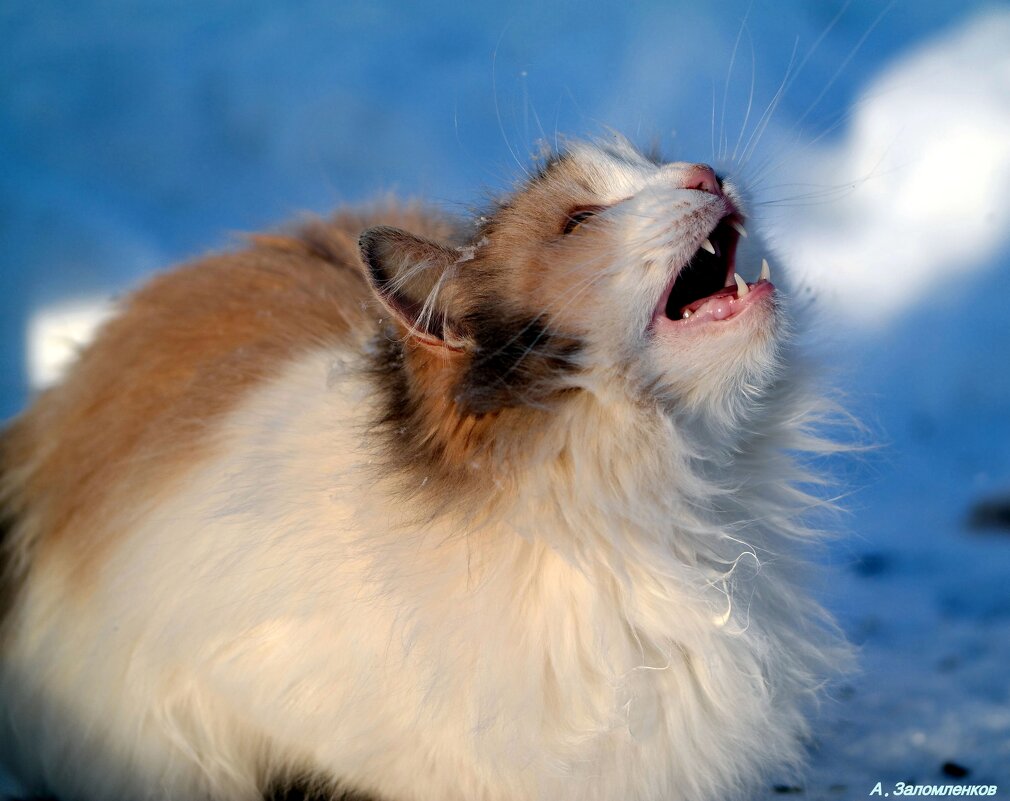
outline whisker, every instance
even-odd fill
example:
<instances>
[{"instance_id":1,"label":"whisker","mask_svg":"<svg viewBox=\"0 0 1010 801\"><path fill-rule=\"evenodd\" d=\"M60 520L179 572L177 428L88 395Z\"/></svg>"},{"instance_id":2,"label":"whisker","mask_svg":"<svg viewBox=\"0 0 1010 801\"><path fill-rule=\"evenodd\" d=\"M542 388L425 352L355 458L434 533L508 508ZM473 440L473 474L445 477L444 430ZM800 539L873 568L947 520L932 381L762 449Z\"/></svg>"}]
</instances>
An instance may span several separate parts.
<instances>
[{"instance_id":1,"label":"whisker","mask_svg":"<svg viewBox=\"0 0 1010 801\"><path fill-rule=\"evenodd\" d=\"M780 166L800 142L802 124L810 115L840 76L873 31L894 6L896 0L892 0L872 22L856 43L814 100L799 118L789 127L792 137L789 145L782 149L787 154L779 158L769 157L754 174L756 181L766 172ZM786 88L790 88L803 67L816 51L824 39L837 24L852 3L848 0L834 17L809 50ZM804 143L804 147L809 147L821 140L835 130L853 115L868 98L864 97L849 107L836 119L827 125L813 140ZM753 155L754 148L750 148L747 160Z\"/></svg>"},{"instance_id":2,"label":"whisker","mask_svg":"<svg viewBox=\"0 0 1010 801\"><path fill-rule=\"evenodd\" d=\"M752 109L755 91L756 71L756 54L753 39L748 28L747 32L751 53L751 78L747 105L744 118L730 161L735 162L749 119Z\"/></svg>"},{"instance_id":3,"label":"whisker","mask_svg":"<svg viewBox=\"0 0 1010 801\"><path fill-rule=\"evenodd\" d=\"M743 34L743 25L748 21L745 13L736 32L736 39L733 43L733 49L729 56L729 67L726 71L726 79L722 86L722 110L719 116L719 151L718 162L725 158L728 145L725 140L726 124L726 108L729 104L729 83L733 75L733 66L736 62L736 52L740 44L740 38ZM750 7L748 3L746 14L750 13Z\"/></svg>"},{"instance_id":4,"label":"whisker","mask_svg":"<svg viewBox=\"0 0 1010 801\"><path fill-rule=\"evenodd\" d=\"M774 154L770 155L756 170L752 170L749 184L755 190L761 188L766 176L779 168L789 159L793 157L799 138L797 133L793 146L782 147L782 153L778 155ZM811 147L849 120L865 105L884 96L894 89L890 88L885 91L865 95L842 114L837 119L814 138L802 144L803 149ZM884 152L889 152L893 146L893 141Z\"/></svg>"},{"instance_id":5,"label":"whisker","mask_svg":"<svg viewBox=\"0 0 1010 801\"><path fill-rule=\"evenodd\" d=\"M496 116L499 130L506 146L513 159L523 173L529 178L531 174L527 166L518 156L510 143L503 124L497 90L496 71L498 50L510 23L507 23L500 34L492 53L491 77L492 81L492 90Z\"/></svg>"},{"instance_id":6,"label":"whisker","mask_svg":"<svg viewBox=\"0 0 1010 801\"><path fill-rule=\"evenodd\" d=\"M725 125L725 117L728 104L728 94L729 86L741 37L750 11L753 0L748 5L747 10L738 30L731 56L725 80L720 123L720 129L719 140L720 150L718 160L720 161L724 158L729 144L724 141Z\"/></svg>"},{"instance_id":7,"label":"whisker","mask_svg":"<svg viewBox=\"0 0 1010 801\"><path fill-rule=\"evenodd\" d=\"M838 184L825 187L820 187L823 191L759 201L753 204L770 206L781 205L803 205L792 201L801 200L808 201L812 198L821 199L825 202L843 197L869 181L884 175L901 172L903 165L896 165L890 169L883 171L878 170L880 163L884 160L900 136L896 134L895 138L891 142L874 165L868 172L843 184ZM794 184L780 184L773 188L787 186L804 186L804 184L792 183ZM808 186L818 186L813 183Z\"/></svg>"},{"instance_id":8,"label":"whisker","mask_svg":"<svg viewBox=\"0 0 1010 801\"><path fill-rule=\"evenodd\" d=\"M804 122L845 69L873 31L894 6L896 0L891 0L869 26L856 43L848 55L839 66L831 78L823 87L817 97L795 124L797 128Z\"/></svg>"},{"instance_id":9,"label":"whisker","mask_svg":"<svg viewBox=\"0 0 1010 801\"><path fill-rule=\"evenodd\" d=\"M715 83L713 79L712 86L712 101L711 124L711 163L713 164L717 163L715 141L715 128L716 106L716 92Z\"/></svg>"},{"instance_id":10,"label":"whisker","mask_svg":"<svg viewBox=\"0 0 1010 801\"><path fill-rule=\"evenodd\" d=\"M757 138L753 143L749 140L745 148L741 167L745 165L752 156L777 107L802 72L811 57L815 54L826 37L835 27L851 4L852 0L846 0L842 7L821 33L807 52L792 74L791 69L799 41L797 37L783 84L779 88L774 100L774 105L769 108L770 113L763 125L759 122L759 128L755 130Z\"/></svg>"},{"instance_id":11,"label":"whisker","mask_svg":"<svg viewBox=\"0 0 1010 801\"><path fill-rule=\"evenodd\" d=\"M786 88L790 79L790 75L795 59L799 42L796 38L785 74L777 90L759 120L745 145L740 164L741 169L747 164L780 102L784 96Z\"/></svg>"}]
</instances>

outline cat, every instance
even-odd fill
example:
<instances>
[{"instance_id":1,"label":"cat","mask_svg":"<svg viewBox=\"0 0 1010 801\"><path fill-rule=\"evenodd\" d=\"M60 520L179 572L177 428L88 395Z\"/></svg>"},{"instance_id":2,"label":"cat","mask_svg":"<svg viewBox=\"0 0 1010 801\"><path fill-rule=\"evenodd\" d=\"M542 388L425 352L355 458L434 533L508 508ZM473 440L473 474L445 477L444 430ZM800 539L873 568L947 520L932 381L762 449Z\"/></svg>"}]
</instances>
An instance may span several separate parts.
<instances>
[{"instance_id":1,"label":"cat","mask_svg":"<svg viewBox=\"0 0 1010 801\"><path fill-rule=\"evenodd\" d=\"M801 762L809 707L848 651L808 589L806 472L795 454L819 446L810 429L817 404L795 368L785 302L747 222L743 192L704 164L660 162L616 138L566 144L484 215L460 222L417 204L389 203L253 238L243 250L214 255L158 276L126 301L64 378L10 424L0 443L2 655L0 669L4 760L29 789L68 801L167 799L221 801L308 796L386 801L722 801L751 790L773 771Z\"/></svg>"}]
</instances>

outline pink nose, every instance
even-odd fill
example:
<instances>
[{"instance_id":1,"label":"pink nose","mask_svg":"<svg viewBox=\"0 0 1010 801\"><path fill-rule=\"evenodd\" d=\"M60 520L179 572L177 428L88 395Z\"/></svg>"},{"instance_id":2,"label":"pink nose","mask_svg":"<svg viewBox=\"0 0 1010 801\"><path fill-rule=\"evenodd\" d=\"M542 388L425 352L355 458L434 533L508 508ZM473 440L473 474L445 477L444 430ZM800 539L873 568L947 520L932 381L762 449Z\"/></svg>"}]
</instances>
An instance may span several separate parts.
<instances>
[{"instance_id":1,"label":"pink nose","mask_svg":"<svg viewBox=\"0 0 1010 801\"><path fill-rule=\"evenodd\" d=\"M687 168L685 172L682 184L684 188L707 192L716 195L722 195L722 191L717 176L710 166L703 164L694 164Z\"/></svg>"}]
</instances>

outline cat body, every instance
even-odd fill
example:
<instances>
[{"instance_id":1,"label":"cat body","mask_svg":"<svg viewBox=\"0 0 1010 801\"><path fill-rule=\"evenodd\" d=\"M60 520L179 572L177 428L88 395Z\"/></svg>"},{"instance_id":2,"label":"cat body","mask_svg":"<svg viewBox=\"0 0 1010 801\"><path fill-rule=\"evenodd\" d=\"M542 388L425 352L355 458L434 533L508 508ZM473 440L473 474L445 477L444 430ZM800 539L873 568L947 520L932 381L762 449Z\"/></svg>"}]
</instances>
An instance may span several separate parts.
<instances>
[{"instance_id":1,"label":"cat body","mask_svg":"<svg viewBox=\"0 0 1010 801\"><path fill-rule=\"evenodd\" d=\"M698 165L654 163L619 141L572 145L471 229L419 207L389 205L254 239L246 250L214 256L159 277L130 298L66 377L12 424L2 439L2 653L0 681L5 758L28 787L70 801L96 799L254 799L306 782L322 797L412 801L610 801L727 799L801 756L807 706L844 651L805 590L802 473L788 453L810 441L801 423L811 406L791 375L779 296L766 277L730 290L743 203L729 184Z\"/></svg>"}]
</instances>

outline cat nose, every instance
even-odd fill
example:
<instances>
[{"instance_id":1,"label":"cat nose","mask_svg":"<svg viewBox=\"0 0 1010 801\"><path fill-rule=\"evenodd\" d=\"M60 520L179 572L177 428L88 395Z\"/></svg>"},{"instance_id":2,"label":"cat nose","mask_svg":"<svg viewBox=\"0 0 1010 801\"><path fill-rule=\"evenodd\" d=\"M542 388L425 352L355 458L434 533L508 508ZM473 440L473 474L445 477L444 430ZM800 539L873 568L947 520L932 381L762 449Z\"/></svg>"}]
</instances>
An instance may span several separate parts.
<instances>
[{"instance_id":1,"label":"cat nose","mask_svg":"<svg viewBox=\"0 0 1010 801\"><path fill-rule=\"evenodd\" d=\"M707 192L716 195L723 195L722 189L714 170L706 164L694 164L688 166L685 171L682 184L683 188Z\"/></svg>"}]
</instances>

